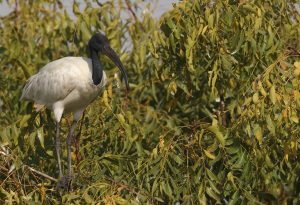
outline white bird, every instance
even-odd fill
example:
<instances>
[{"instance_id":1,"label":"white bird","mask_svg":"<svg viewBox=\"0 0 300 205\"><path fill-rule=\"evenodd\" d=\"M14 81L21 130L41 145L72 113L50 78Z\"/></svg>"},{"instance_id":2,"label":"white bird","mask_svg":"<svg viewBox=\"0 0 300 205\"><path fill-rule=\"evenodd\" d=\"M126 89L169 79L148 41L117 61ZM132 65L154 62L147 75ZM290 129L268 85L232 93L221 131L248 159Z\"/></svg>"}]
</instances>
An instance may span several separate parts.
<instances>
[{"instance_id":1,"label":"white bird","mask_svg":"<svg viewBox=\"0 0 300 205\"><path fill-rule=\"evenodd\" d=\"M127 73L118 56L115 52L109 45L108 39L102 33L95 33L88 42L91 58L79 57L67 57L56 60L47 64L36 74L30 77L23 90L20 100L24 99L31 101L40 106L45 106L53 111L56 124L56 135L55 142L59 171L59 181L58 185L68 189L72 178L71 159L71 143L77 123L81 117L86 107L100 94L107 82L105 73L103 70L98 54L106 54L119 68L122 73L126 85L126 89L129 90L129 86ZM60 127L60 123L63 113L69 113L73 113L73 120L71 128L67 138L67 148L68 170L68 174L63 177L60 154L60 136L59 131Z\"/></svg>"}]
</instances>

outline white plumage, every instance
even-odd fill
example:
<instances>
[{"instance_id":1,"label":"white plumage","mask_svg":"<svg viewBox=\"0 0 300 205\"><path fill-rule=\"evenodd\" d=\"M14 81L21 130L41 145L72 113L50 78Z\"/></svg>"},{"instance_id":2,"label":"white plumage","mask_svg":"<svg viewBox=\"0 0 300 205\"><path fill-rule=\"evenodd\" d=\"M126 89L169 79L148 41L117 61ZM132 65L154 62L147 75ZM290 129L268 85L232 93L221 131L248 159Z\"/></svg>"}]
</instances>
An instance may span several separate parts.
<instances>
[{"instance_id":1,"label":"white plumage","mask_svg":"<svg viewBox=\"0 0 300 205\"><path fill-rule=\"evenodd\" d=\"M55 143L60 178L57 186L69 189L72 178L71 157L71 146L72 140L77 123L82 115L84 110L101 92L107 82L105 73L98 55L103 54L107 55L119 68L123 75L127 91L129 88L127 73L118 56L115 52L109 45L108 39L102 33L96 33L90 38L88 45L90 52L91 58L77 57L67 57L51 62L46 65L36 74L29 78L24 88L20 99L23 99L35 102L40 107L45 106L49 109L53 110L54 116L56 123L56 134ZM63 174L60 156L60 123L63 113L68 113L73 112L73 122L68 135L67 140L68 173L65 177Z\"/></svg>"},{"instance_id":2,"label":"white plumage","mask_svg":"<svg viewBox=\"0 0 300 205\"><path fill-rule=\"evenodd\" d=\"M39 105L43 105L53 110L56 122L60 122L63 113L67 113L72 112L77 121L80 118L82 113L87 106L100 94L107 82L106 75L104 71L100 85L94 85L92 78L92 59L81 57L65 57L51 62L46 65L36 74L30 77L25 86L22 93L21 99L32 101Z\"/></svg>"}]
</instances>

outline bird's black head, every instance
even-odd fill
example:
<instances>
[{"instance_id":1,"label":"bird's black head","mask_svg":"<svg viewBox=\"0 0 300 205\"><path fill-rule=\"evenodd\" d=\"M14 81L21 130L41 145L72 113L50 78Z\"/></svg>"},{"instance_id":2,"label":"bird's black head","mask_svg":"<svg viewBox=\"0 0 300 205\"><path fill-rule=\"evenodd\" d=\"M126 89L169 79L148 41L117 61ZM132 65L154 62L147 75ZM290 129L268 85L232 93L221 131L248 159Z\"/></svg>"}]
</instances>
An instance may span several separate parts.
<instances>
[{"instance_id":1,"label":"bird's black head","mask_svg":"<svg viewBox=\"0 0 300 205\"><path fill-rule=\"evenodd\" d=\"M94 34L91 38L88 43L89 48L94 50L98 52L102 52L104 49L104 47L109 47L109 41L106 36L100 33L95 33L97 34Z\"/></svg>"},{"instance_id":2,"label":"bird's black head","mask_svg":"<svg viewBox=\"0 0 300 205\"><path fill-rule=\"evenodd\" d=\"M124 67L115 51L110 47L109 42L109 41L106 36L100 33L95 33L91 38L88 43L89 49L92 51L90 52L95 52L106 55L107 56L111 59L120 70L122 73L126 85L126 89L129 90L129 85L128 81L127 72Z\"/></svg>"}]
</instances>

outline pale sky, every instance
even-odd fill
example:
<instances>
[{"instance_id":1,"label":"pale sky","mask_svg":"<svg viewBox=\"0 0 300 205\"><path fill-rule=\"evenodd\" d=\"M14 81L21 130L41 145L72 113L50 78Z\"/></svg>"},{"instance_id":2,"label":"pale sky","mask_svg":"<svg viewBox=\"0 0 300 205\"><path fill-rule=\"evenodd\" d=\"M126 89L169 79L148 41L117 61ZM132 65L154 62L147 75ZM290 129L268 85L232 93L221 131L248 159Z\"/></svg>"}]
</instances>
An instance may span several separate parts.
<instances>
[{"instance_id":1,"label":"pale sky","mask_svg":"<svg viewBox=\"0 0 300 205\"><path fill-rule=\"evenodd\" d=\"M141 7L145 7L145 5L150 2L156 2L158 3L152 3L154 4L150 7L154 7L154 13L153 13L155 17L159 17L165 12L171 9L172 9L172 3L175 3L179 1L177 0L145 0L146 4L143 4L142 3ZM4 16L8 14L11 10L11 8L9 8L5 0L1 3L0 4L0 16ZM68 11L72 11L72 7L73 1L71 0L62 0L63 4L64 4ZM77 2L83 2L83 0L77 0ZM106 0L102 0L99 2L104 2L108 0Z\"/></svg>"}]
</instances>

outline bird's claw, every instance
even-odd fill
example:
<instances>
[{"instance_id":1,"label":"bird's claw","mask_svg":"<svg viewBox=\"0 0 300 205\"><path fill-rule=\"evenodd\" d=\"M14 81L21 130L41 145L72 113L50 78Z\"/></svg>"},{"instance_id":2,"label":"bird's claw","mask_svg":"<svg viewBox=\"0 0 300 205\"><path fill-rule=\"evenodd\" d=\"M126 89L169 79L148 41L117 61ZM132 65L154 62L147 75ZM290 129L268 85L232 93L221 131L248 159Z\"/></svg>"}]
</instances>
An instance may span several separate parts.
<instances>
[{"instance_id":1,"label":"bird's claw","mask_svg":"<svg viewBox=\"0 0 300 205\"><path fill-rule=\"evenodd\" d=\"M57 185L56 189L59 190L64 189L62 190L71 191L72 189L72 184L73 176L71 175L66 175L61 177L60 177L57 183Z\"/></svg>"}]
</instances>

